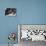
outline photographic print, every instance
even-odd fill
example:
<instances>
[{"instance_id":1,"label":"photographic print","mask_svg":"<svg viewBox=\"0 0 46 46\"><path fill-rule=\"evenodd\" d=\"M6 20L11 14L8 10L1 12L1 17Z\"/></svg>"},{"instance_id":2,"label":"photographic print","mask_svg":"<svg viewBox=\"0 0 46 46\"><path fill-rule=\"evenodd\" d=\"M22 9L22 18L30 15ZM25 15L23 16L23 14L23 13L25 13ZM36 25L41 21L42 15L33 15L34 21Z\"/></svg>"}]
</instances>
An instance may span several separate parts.
<instances>
[{"instance_id":1,"label":"photographic print","mask_svg":"<svg viewBox=\"0 0 46 46\"><path fill-rule=\"evenodd\" d=\"M16 16L16 8L6 8L5 11L5 16Z\"/></svg>"},{"instance_id":2,"label":"photographic print","mask_svg":"<svg viewBox=\"0 0 46 46\"><path fill-rule=\"evenodd\" d=\"M20 46L29 46L33 45L34 46L34 42L37 46L37 44L40 45L42 45L40 43L44 44L42 43L45 42L46 44L46 25L36 25L32 24L34 25L28 24L19 24L18 27L18 40L20 44Z\"/></svg>"},{"instance_id":3,"label":"photographic print","mask_svg":"<svg viewBox=\"0 0 46 46\"><path fill-rule=\"evenodd\" d=\"M19 29L20 33L20 40L25 40L38 41L46 41L46 25L28 25L24 24L26 25L22 25L18 26L20 27L20 31ZM19 32L18 32L18 33L19 33Z\"/></svg>"}]
</instances>

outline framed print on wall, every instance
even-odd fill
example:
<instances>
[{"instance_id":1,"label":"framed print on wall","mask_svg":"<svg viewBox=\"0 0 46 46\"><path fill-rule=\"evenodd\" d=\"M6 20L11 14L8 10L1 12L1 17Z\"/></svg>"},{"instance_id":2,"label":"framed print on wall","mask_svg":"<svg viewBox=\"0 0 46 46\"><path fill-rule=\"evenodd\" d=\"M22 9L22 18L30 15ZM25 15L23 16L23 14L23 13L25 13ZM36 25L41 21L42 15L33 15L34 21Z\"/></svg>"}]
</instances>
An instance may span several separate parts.
<instances>
[{"instance_id":1,"label":"framed print on wall","mask_svg":"<svg viewBox=\"0 0 46 46\"><path fill-rule=\"evenodd\" d=\"M38 41L46 41L46 25L44 24L39 25L41 24L34 24L36 25L32 24L21 24L19 25L18 26L18 39L19 37L18 41L20 42L21 40L25 40Z\"/></svg>"},{"instance_id":2,"label":"framed print on wall","mask_svg":"<svg viewBox=\"0 0 46 46\"><path fill-rule=\"evenodd\" d=\"M6 8L5 11L5 16L16 16L16 8Z\"/></svg>"}]
</instances>

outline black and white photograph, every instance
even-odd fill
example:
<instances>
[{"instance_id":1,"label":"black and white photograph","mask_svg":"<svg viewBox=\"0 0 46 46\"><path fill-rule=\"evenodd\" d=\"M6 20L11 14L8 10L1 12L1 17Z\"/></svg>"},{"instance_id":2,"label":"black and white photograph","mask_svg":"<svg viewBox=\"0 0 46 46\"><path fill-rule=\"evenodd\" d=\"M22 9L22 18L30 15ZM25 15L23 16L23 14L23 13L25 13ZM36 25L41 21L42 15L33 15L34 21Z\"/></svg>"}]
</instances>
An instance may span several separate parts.
<instances>
[{"instance_id":1,"label":"black and white photograph","mask_svg":"<svg viewBox=\"0 0 46 46\"><path fill-rule=\"evenodd\" d=\"M20 46L24 46L28 44L28 46L31 46L32 42L35 43L35 42L37 43L40 42L38 43L42 42L45 42L46 40L46 25L37 25L25 24L21 24L19 25L18 26L18 30L19 36L18 34L20 45Z\"/></svg>"},{"instance_id":2,"label":"black and white photograph","mask_svg":"<svg viewBox=\"0 0 46 46\"><path fill-rule=\"evenodd\" d=\"M16 16L16 8L6 8L5 11L5 16Z\"/></svg>"}]
</instances>

